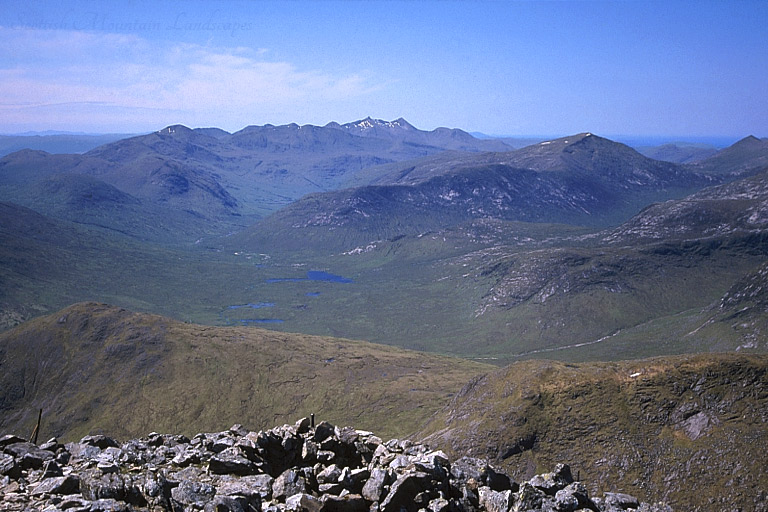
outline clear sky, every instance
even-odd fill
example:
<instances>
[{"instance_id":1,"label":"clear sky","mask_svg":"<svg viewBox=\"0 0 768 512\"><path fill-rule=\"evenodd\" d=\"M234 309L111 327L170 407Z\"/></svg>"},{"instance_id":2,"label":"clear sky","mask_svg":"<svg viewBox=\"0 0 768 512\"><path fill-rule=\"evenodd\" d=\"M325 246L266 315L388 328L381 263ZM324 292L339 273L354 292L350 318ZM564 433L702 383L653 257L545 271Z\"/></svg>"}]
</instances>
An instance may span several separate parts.
<instances>
[{"instance_id":1,"label":"clear sky","mask_svg":"<svg viewBox=\"0 0 768 512\"><path fill-rule=\"evenodd\" d=\"M233 132L251 124L350 122L367 116L391 120L402 116L422 130L444 126L499 135L563 135L586 131L603 135L716 136L768 136L768 1L398 1L352 0L331 2L215 0L38 1L0 0L0 133L51 130L128 133L155 130L177 122L191 127L216 126Z\"/></svg>"}]
</instances>

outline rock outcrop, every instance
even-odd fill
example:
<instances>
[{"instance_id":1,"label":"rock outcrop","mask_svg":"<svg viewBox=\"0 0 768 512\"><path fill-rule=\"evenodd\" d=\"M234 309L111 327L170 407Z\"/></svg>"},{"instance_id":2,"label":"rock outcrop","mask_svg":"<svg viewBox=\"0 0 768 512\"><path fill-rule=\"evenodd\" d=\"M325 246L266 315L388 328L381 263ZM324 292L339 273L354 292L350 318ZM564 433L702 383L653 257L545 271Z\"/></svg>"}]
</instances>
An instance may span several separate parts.
<instances>
[{"instance_id":1,"label":"rock outcrop","mask_svg":"<svg viewBox=\"0 0 768 512\"><path fill-rule=\"evenodd\" d=\"M575 481L568 466L559 463L551 473L538 475L526 482L516 483L481 459L464 457L451 461L443 452L418 443L394 439L385 442L372 433L347 427L340 428L324 422L314 426L308 417L294 424L257 432L235 425L225 432L196 434L191 440L183 435L153 434L121 444L104 435L86 436L77 443L60 444L55 438L38 446L10 434L0 438L0 511L128 512L133 511L275 512L292 511L323 512L511 512L534 511L561 512L613 512L632 510L647 512L672 512L666 505L640 504L636 498L622 493L606 493L603 498L591 498L582 482Z\"/></svg>"}]
</instances>

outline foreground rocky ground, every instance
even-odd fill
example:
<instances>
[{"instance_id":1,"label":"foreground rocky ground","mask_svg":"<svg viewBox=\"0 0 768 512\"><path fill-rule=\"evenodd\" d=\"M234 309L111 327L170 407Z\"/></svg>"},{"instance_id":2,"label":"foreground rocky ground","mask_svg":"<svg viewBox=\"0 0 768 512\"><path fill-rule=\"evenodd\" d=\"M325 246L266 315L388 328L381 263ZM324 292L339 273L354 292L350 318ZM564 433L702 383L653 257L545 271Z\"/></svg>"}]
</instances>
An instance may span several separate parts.
<instances>
[{"instance_id":1,"label":"foreground rocky ground","mask_svg":"<svg viewBox=\"0 0 768 512\"><path fill-rule=\"evenodd\" d=\"M0 438L0 511L59 511L82 512L163 511L249 512L260 511L394 512L525 511L573 512L578 511L615 512L619 511L672 512L668 506L645 504L626 494L606 493L602 498L590 497L584 484L573 479L568 465L558 464L553 471L519 484L490 466L485 460L467 457L452 461L442 452L403 439L384 442L371 432L336 427L326 422L313 427L308 417L294 424L257 432L235 425L225 432L198 434L191 439L184 436L153 434L121 444L103 435L87 436L77 443L63 445L53 439L38 446L10 434Z\"/></svg>"}]
</instances>

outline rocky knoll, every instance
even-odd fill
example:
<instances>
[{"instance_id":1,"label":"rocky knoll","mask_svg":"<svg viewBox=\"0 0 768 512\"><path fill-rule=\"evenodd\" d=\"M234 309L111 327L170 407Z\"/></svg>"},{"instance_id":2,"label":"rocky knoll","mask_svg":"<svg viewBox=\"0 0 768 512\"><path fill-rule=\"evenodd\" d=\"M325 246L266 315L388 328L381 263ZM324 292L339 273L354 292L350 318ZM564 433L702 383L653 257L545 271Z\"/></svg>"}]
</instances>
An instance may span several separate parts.
<instances>
[{"instance_id":1,"label":"rocky knoll","mask_svg":"<svg viewBox=\"0 0 768 512\"><path fill-rule=\"evenodd\" d=\"M385 442L370 432L336 427L324 421L315 427L307 417L294 424L257 432L235 425L225 432L198 434L191 439L181 435L153 434L121 444L103 435L88 435L76 443L60 444L55 438L38 446L10 434L0 438L0 511L40 511L101 512L146 511L277 512L284 511L373 512L545 511L558 512L582 511L611 512L634 510L649 512L671 512L669 506L642 504L630 495L608 492L601 498L590 498L585 485L573 479L569 466L558 463L553 472L535 476L531 481L516 483L481 459L466 457L451 461L444 453L410 441L393 439Z\"/></svg>"}]
</instances>

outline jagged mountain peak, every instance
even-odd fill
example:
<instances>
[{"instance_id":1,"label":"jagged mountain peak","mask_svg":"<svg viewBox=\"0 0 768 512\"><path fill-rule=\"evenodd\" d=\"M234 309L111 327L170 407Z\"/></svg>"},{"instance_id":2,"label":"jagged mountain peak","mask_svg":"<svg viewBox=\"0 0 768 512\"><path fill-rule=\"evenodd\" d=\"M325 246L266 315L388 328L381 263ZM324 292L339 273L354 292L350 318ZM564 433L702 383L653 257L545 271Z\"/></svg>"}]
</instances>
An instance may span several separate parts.
<instances>
[{"instance_id":1,"label":"jagged mountain peak","mask_svg":"<svg viewBox=\"0 0 768 512\"><path fill-rule=\"evenodd\" d=\"M376 128L395 129L416 130L413 126L401 117L392 121L387 121L380 119L374 119L369 116L364 119L342 125L340 127L350 130L356 130L365 131Z\"/></svg>"},{"instance_id":2,"label":"jagged mountain peak","mask_svg":"<svg viewBox=\"0 0 768 512\"><path fill-rule=\"evenodd\" d=\"M390 124L398 126L405 129L414 129L416 128L403 118L401 117L391 122Z\"/></svg>"}]
</instances>

